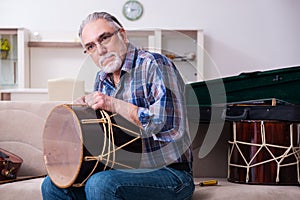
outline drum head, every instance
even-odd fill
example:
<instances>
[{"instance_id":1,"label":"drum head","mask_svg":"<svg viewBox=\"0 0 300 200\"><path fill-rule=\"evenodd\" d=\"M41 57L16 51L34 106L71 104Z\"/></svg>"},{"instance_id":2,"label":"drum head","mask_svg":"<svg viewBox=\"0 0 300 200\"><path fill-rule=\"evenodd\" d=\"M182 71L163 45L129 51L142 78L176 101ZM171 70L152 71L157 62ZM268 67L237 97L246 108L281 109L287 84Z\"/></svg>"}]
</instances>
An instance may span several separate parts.
<instances>
[{"instance_id":1,"label":"drum head","mask_svg":"<svg viewBox=\"0 0 300 200\"><path fill-rule=\"evenodd\" d=\"M47 171L49 176L54 183L56 185L61 188L66 188L72 185L76 178L79 172L83 156L82 136L82 132L80 126L79 121L72 109L65 105L61 105L54 108L47 118L46 124L44 128L43 140L44 150L44 159Z\"/></svg>"}]
</instances>

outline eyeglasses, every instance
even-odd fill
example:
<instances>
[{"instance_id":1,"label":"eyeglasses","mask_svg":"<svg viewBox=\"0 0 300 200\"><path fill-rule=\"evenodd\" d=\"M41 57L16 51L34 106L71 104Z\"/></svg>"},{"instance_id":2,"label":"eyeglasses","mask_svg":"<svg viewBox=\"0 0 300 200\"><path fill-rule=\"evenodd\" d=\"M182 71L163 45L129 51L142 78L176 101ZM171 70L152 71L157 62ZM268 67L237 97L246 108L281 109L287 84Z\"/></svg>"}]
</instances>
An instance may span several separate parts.
<instances>
[{"instance_id":1,"label":"eyeglasses","mask_svg":"<svg viewBox=\"0 0 300 200\"><path fill-rule=\"evenodd\" d=\"M111 40L112 36L113 36L119 32L121 30L119 29L111 33L107 32L104 33L100 35L99 36L96 43L92 42L85 45L85 49L84 52L85 53L91 54L95 52L97 48L97 44L98 44L103 47L104 46L108 45Z\"/></svg>"}]
</instances>

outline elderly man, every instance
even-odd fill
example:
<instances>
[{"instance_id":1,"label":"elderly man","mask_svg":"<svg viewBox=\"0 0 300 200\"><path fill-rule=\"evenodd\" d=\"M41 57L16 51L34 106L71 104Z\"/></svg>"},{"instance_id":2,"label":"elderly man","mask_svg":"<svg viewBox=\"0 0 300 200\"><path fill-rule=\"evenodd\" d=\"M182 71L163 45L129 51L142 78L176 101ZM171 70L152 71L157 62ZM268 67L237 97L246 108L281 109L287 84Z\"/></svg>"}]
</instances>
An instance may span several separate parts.
<instances>
[{"instance_id":1,"label":"elderly man","mask_svg":"<svg viewBox=\"0 0 300 200\"><path fill-rule=\"evenodd\" d=\"M138 49L128 41L126 32L120 22L113 16L105 12L96 12L89 15L81 24L79 34L85 53L89 54L95 63L100 69L96 76L94 92L78 99L76 103L86 104L96 110L100 109L119 114L123 117L137 126L141 129L141 159L137 169L120 170L116 169L103 171L95 173L88 179L84 187L59 188L53 184L50 178L46 177L42 186L43 199L126 199L130 200L153 199L191 199L194 189L194 185L192 173L192 155L190 147L191 143L187 126L184 93L184 84L180 75L174 64L167 58L160 54Z\"/></svg>"}]
</instances>

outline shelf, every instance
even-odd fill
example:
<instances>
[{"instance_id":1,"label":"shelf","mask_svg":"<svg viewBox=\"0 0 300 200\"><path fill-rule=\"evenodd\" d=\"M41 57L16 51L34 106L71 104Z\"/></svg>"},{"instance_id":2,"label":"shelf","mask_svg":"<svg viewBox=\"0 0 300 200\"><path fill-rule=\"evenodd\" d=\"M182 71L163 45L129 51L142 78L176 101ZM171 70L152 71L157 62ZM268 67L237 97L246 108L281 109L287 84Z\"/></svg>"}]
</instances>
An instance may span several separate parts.
<instances>
[{"instance_id":1,"label":"shelf","mask_svg":"<svg viewBox=\"0 0 300 200\"><path fill-rule=\"evenodd\" d=\"M98 68L93 68L94 64L88 55L82 53L83 48L78 40L49 40L40 41L32 40L28 42L26 46L30 52L30 87L37 88L46 88L48 84L44 81L52 78L69 77L78 77L80 74L80 79L85 80L86 90L91 92L93 89L93 79L89 79L97 72ZM128 40L138 48L164 54L167 53L174 57L173 61L181 74L185 82L194 82L202 80L204 71L203 66L203 31L196 29L169 30L155 29L147 29L143 30L127 30ZM193 53L193 57L189 55Z\"/></svg>"},{"instance_id":2,"label":"shelf","mask_svg":"<svg viewBox=\"0 0 300 200\"><path fill-rule=\"evenodd\" d=\"M47 101L48 99L48 89L40 88L11 88L9 89L4 89L0 90L1 95L1 99L0 100L13 101Z\"/></svg>"},{"instance_id":3,"label":"shelf","mask_svg":"<svg viewBox=\"0 0 300 200\"><path fill-rule=\"evenodd\" d=\"M0 35L17 35L18 31L18 29L10 28L1 28L0 33Z\"/></svg>"},{"instance_id":4,"label":"shelf","mask_svg":"<svg viewBox=\"0 0 300 200\"><path fill-rule=\"evenodd\" d=\"M4 62L5 61L18 61L18 58L0 58L0 61Z\"/></svg>"},{"instance_id":5,"label":"shelf","mask_svg":"<svg viewBox=\"0 0 300 200\"><path fill-rule=\"evenodd\" d=\"M49 48L82 48L82 46L80 42L39 42L31 41L29 42L28 43L28 47L32 47Z\"/></svg>"}]
</instances>

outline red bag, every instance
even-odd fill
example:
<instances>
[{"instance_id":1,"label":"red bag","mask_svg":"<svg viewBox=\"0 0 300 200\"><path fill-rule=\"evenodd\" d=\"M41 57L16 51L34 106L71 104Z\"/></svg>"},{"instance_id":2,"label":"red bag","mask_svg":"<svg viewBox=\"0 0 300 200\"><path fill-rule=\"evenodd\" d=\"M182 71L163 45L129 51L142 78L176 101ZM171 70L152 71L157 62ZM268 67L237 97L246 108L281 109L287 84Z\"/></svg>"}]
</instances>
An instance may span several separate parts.
<instances>
[{"instance_id":1,"label":"red bag","mask_svg":"<svg viewBox=\"0 0 300 200\"><path fill-rule=\"evenodd\" d=\"M23 161L20 157L10 152L0 148L0 181L14 179L16 179L17 175Z\"/></svg>"}]
</instances>

